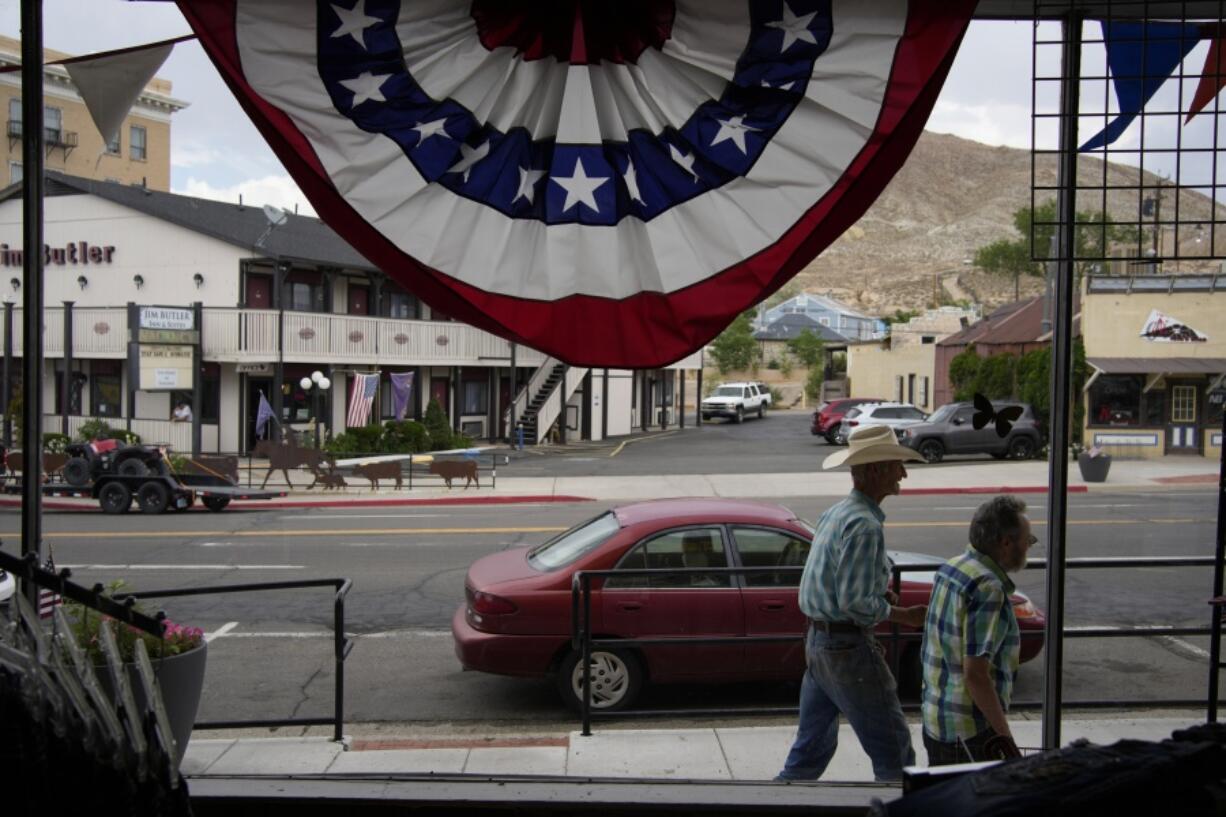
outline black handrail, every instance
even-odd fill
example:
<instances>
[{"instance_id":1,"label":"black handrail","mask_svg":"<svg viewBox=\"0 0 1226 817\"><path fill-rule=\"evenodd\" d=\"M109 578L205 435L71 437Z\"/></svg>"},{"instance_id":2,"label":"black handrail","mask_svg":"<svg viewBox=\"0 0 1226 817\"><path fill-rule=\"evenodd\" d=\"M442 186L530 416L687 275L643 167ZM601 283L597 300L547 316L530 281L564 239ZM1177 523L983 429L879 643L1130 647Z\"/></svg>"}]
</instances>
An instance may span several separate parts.
<instances>
[{"instance_id":1,"label":"black handrail","mask_svg":"<svg viewBox=\"0 0 1226 817\"><path fill-rule=\"evenodd\" d=\"M796 641L802 635L700 637L679 636L631 639L593 639L591 631L591 583L594 578L651 576L780 574L800 576L802 567L765 566L757 567L621 569L577 571L572 578L571 633L572 648L581 650L584 669L581 707L582 735L591 736L591 717L648 717L795 714L797 707L704 708L700 709L593 711L591 707L590 659L592 647L628 647L666 645L674 646L731 643L772 643ZM1201 567L1214 565L1215 557L1178 556L1174 557L1090 557L1066 560L1067 569L1127 569L1143 567ZM1143 625L1130 627L1065 629L1065 638L1118 637L1149 637L1157 635L1210 635L1211 627L1181 627L1161 625ZM1091 700L1065 702L1076 707L1178 706L1199 705L1204 702L1181 699L1125 700L1107 701ZM892 565L892 583L895 593L901 592L901 574L908 572L932 572L938 564ZM901 632L895 623L889 633L878 637L892 644L923 639L920 632ZM1041 702L1020 701L1011 703L1011 709L1030 709L1041 706ZM1042 569L1046 567L1046 559L1029 559L1025 569ZM892 657L896 678L902 651L895 647ZM916 710L919 704L906 704L903 709Z\"/></svg>"},{"instance_id":2,"label":"black handrail","mask_svg":"<svg viewBox=\"0 0 1226 817\"><path fill-rule=\"evenodd\" d=\"M332 718L303 718L226 721L208 721L195 723L193 729L215 729L257 727L274 727L294 725L334 725L334 741L342 741L344 698L344 663L354 644L344 635L344 600L352 586L351 579L323 579L239 584L200 588L186 588L126 593L127 599L184 597L236 592L250 592L330 586L336 588L333 600L334 614L334 651L335 673L334 712Z\"/></svg>"}]
</instances>

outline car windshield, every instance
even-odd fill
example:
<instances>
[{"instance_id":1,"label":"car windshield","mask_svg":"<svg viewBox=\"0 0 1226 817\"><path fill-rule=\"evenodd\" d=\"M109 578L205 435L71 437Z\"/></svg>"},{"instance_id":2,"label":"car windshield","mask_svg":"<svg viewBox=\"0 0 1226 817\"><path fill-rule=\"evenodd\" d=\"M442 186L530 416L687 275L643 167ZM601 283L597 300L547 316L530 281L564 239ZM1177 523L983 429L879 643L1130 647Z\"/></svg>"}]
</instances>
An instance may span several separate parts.
<instances>
[{"instance_id":1,"label":"car windshield","mask_svg":"<svg viewBox=\"0 0 1226 817\"><path fill-rule=\"evenodd\" d=\"M940 407L928 418L928 422L933 423L939 423L948 420L956 410L955 404L947 404Z\"/></svg>"},{"instance_id":2,"label":"car windshield","mask_svg":"<svg viewBox=\"0 0 1226 817\"><path fill-rule=\"evenodd\" d=\"M845 419L854 419L862 414L862 410L858 408L852 408L847 411L844 415Z\"/></svg>"},{"instance_id":3,"label":"car windshield","mask_svg":"<svg viewBox=\"0 0 1226 817\"><path fill-rule=\"evenodd\" d=\"M740 397L742 394L742 387L726 386L720 386L714 393L715 396L727 396Z\"/></svg>"},{"instance_id":4,"label":"car windshield","mask_svg":"<svg viewBox=\"0 0 1226 817\"><path fill-rule=\"evenodd\" d=\"M616 518L610 511L600 516L579 525L538 547L529 553L529 562L533 567L544 570L550 570L572 563L604 542L620 528Z\"/></svg>"}]
</instances>

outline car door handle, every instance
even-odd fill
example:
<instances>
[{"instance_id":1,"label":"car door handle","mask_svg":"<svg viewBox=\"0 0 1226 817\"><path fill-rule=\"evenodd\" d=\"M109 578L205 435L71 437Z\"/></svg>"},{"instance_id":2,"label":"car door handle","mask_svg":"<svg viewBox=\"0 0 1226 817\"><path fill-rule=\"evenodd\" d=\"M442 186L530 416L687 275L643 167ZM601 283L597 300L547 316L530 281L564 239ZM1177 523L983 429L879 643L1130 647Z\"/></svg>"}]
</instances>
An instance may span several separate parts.
<instances>
[{"instance_id":1,"label":"car door handle","mask_svg":"<svg viewBox=\"0 0 1226 817\"><path fill-rule=\"evenodd\" d=\"M638 602L620 602L618 605L621 610L632 612L642 609L642 603Z\"/></svg>"},{"instance_id":2,"label":"car door handle","mask_svg":"<svg viewBox=\"0 0 1226 817\"><path fill-rule=\"evenodd\" d=\"M766 611L774 611L783 610L785 607L785 603L780 601L764 601L759 604L759 609Z\"/></svg>"}]
</instances>

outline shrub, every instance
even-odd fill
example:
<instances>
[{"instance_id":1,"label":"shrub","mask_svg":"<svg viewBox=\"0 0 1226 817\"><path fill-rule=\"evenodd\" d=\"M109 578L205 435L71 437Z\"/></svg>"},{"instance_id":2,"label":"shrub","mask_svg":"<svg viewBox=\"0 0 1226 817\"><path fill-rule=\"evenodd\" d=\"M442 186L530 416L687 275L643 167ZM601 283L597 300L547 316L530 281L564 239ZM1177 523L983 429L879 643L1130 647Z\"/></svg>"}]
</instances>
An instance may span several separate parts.
<instances>
[{"instance_id":1,"label":"shrub","mask_svg":"<svg viewBox=\"0 0 1226 817\"><path fill-rule=\"evenodd\" d=\"M794 370L794 365L790 355L785 355L781 361L779 366L779 370L785 378L790 378Z\"/></svg>"},{"instance_id":2,"label":"shrub","mask_svg":"<svg viewBox=\"0 0 1226 817\"><path fill-rule=\"evenodd\" d=\"M115 433L109 424L103 420L98 418L93 418L83 423L79 428L77 432L77 441L82 442L88 442L99 439L115 439Z\"/></svg>"},{"instance_id":3,"label":"shrub","mask_svg":"<svg viewBox=\"0 0 1226 817\"><path fill-rule=\"evenodd\" d=\"M124 430L112 431L112 438L117 440L126 445L132 445L141 444L142 438L137 433Z\"/></svg>"},{"instance_id":4,"label":"shrub","mask_svg":"<svg viewBox=\"0 0 1226 817\"><path fill-rule=\"evenodd\" d=\"M777 359L772 357L767 364L767 368L771 370L780 370L780 364Z\"/></svg>"},{"instance_id":5,"label":"shrub","mask_svg":"<svg viewBox=\"0 0 1226 817\"><path fill-rule=\"evenodd\" d=\"M384 423L382 446L381 450L386 453L415 453L430 450L431 446L430 436L423 424L412 420L397 421L389 420Z\"/></svg>"},{"instance_id":6,"label":"shrub","mask_svg":"<svg viewBox=\"0 0 1226 817\"><path fill-rule=\"evenodd\" d=\"M378 425L369 425L362 427L351 428L340 434L335 435L325 446L326 450L333 454L363 454L378 453L382 451L382 441L383 427Z\"/></svg>"},{"instance_id":7,"label":"shrub","mask_svg":"<svg viewBox=\"0 0 1226 817\"><path fill-rule=\"evenodd\" d=\"M954 400L959 401L970 400L977 389L979 369L982 360L977 353L974 344L970 344L965 350L954 357L949 363L949 378L954 390Z\"/></svg>"},{"instance_id":8,"label":"shrub","mask_svg":"<svg viewBox=\"0 0 1226 817\"><path fill-rule=\"evenodd\" d=\"M66 449L67 445L71 442L71 438L67 435L59 433L47 433L43 435L43 449L45 453L63 453Z\"/></svg>"},{"instance_id":9,"label":"shrub","mask_svg":"<svg viewBox=\"0 0 1226 817\"><path fill-rule=\"evenodd\" d=\"M810 399L815 400L820 397L824 378L824 374L821 368L813 368L809 372L805 385L805 393Z\"/></svg>"},{"instance_id":10,"label":"shrub","mask_svg":"<svg viewBox=\"0 0 1226 817\"><path fill-rule=\"evenodd\" d=\"M782 403L784 398L782 391L778 388L770 385L769 390L771 398L771 406L775 408L782 407Z\"/></svg>"},{"instance_id":11,"label":"shrub","mask_svg":"<svg viewBox=\"0 0 1226 817\"><path fill-rule=\"evenodd\" d=\"M428 405L424 419L424 426L429 436L430 450L445 450L455 447L452 442L453 433L448 419L437 399L432 398Z\"/></svg>"},{"instance_id":12,"label":"shrub","mask_svg":"<svg viewBox=\"0 0 1226 817\"><path fill-rule=\"evenodd\" d=\"M976 391L982 394L991 400L1006 399L1014 397L1014 377L1017 361L1017 356L1010 353L1003 353L984 358L980 364L978 374Z\"/></svg>"}]
</instances>

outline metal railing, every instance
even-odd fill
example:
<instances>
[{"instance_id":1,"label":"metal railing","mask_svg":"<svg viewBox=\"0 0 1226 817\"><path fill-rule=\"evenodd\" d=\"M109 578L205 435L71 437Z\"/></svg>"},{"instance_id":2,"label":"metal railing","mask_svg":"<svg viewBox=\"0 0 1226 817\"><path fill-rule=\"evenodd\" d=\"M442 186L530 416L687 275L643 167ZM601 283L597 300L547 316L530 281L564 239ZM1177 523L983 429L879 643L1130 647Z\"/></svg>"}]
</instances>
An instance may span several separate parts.
<instances>
[{"instance_id":1,"label":"metal railing","mask_svg":"<svg viewBox=\"0 0 1226 817\"><path fill-rule=\"evenodd\" d=\"M781 635L747 636L679 636L632 638L595 638L591 629L591 597L593 580L610 577L627 578L639 576L673 577L699 575L775 575L800 577L803 567L767 566L763 567L673 568L579 571L572 579L571 630L571 647L581 652L582 666L589 669L584 675L580 709L583 736L591 735L591 718L796 714L798 707L729 707L656 710L629 709L614 711L592 710L590 662L592 648L637 648L653 646L679 646L725 644L786 643L804 639L804 632ZM1169 557L1080 558L1065 560L1067 569L1122 569L1164 567L1181 568L1212 567L1216 561L1210 556L1177 556ZM1212 635L1212 627L1186 627L1159 625L1139 625L1130 627L1088 627L1064 630L1064 638L1102 638ZM1065 702L1065 706L1087 708L1124 708L1136 706L1188 707L1205 705L1205 699L1160 698L1156 699L1090 699ZM890 646L890 658L897 678L904 643L922 640L921 631L902 632L897 624L892 624L889 633L878 633L877 638ZM892 584L895 593L901 594L902 574L909 572L933 572L935 565L893 565ZM1041 701L1012 701L1010 710L1041 708ZM1047 559L1027 560L1026 570L1046 569ZM916 710L919 703L904 703L903 709Z\"/></svg>"},{"instance_id":2,"label":"metal railing","mask_svg":"<svg viewBox=\"0 0 1226 817\"><path fill-rule=\"evenodd\" d=\"M496 488L497 470L497 454L465 454L457 452L445 452L413 454L365 453L326 453L336 462L335 473L323 475L328 478L338 476L345 480L344 485L329 485L326 479L317 486L320 490L340 490L344 488L373 488L374 482L356 470L363 464L395 463L399 465L400 478L385 473L375 476L381 487L395 487L402 490L431 487L466 488L466 476L452 476L449 487L444 476L431 466L436 463L472 461L476 463L477 488ZM239 463L245 458L245 477L240 473L237 481L249 488L259 487L255 473L265 474L268 469L265 459L256 457L252 450L244 454L223 454L214 456L234 456ZM290 471L314 478L314 474L300 466ZM304 432L300 445L307 449L313 448L306 439L310 436ZM272 469L274 477L281 476L280 469Z\"/></svg>"},{"instance_id":3,"label":"metal railing","mask_svg":"<svg viewBox=\"0 0 1226 817\"><path fill-rule=\"evenodd\" d=\"M333 598L334 660L335 674L334 709L332 718L303 718L214 721L196 722L193 728L198 730L301 725L333 725L334 740L340 742L343 736L344 692L344 662L354 644L344 634L344 601L353 584L350 579L323 579L226 585L204 588L188 588L126 593L125 597L144 599L180 597L321 587L333 587L335 591Z\"/></svg>"}]
</instances>

